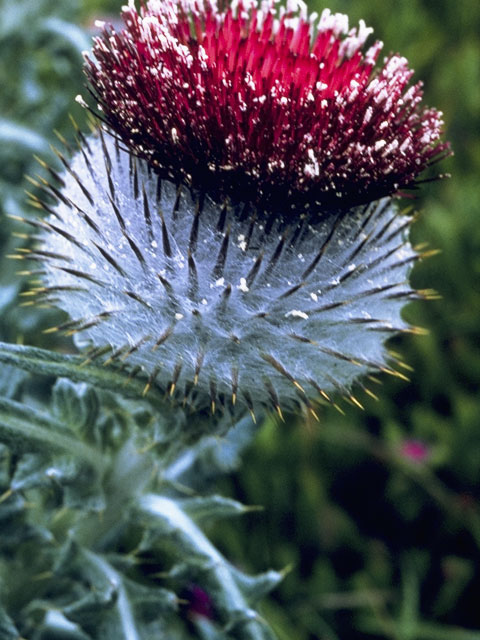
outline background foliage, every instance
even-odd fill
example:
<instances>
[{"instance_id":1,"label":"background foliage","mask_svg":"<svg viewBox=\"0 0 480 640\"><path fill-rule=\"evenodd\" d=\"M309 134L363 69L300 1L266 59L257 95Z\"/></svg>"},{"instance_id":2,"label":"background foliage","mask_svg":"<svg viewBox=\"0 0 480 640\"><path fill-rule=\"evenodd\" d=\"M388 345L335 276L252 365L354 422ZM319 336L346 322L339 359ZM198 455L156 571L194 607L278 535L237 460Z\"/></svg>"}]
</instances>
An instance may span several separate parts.
<instances>
[{"instance_id":1,"label":"background foliage","mask_svg":"<svg viewBox=\"0 0 480 640\"><path fill-rule=\"evenodd\" d=\"M222 480L223 493L247 504L263 505L264 512L253 511L232 524L224 520L207 531L220 549L241 568L254 572L288 566L292 569L262 609L281 639L310 640L478 640L480 636L478 597L480 590L480 397L480 227L478 223L480 192L480 5L474 0L409 0L400 4L390 0L331 0L330 9L349 13L353 25L362 17L389 50L403 53L425 83L426 102L442 109L455 156L441 165L453 178L424 185L414 205L423 213L414 230L414 239L442 251L414 269L413 281L419 288L432 287L440 293L439 300L412 304L406 311L409 320L430 330L428 336L411 336L393 341L391 346L412 366L411 383L385 379L378 389L379 402L363 397L364 411L344 405L345 415L325 409L318 424L289 419L285 424L272 420L265 424L243 458L242 470ZM87 48L93 17L118 14L121 2L102 0L25 0L15 3L0 1L0 253L0 340L71 350L71 345L42 333L52 322L52 312L21 305L20 280L15 275L18 265L4 258L19 241L11 236L13 224L5 214L31 214L24 192L30 186L23 175L38 172L33 153L53 161L49 148L54 128L70 137L69 113L80 119L73 97L82 90L81 50ZM25 374L2 365L0 384L2 395L13 397ZM51 381L43 377L27 383L32 403L50 393ZM428 447L425 459L417 463L404 455L404 443L413 439Z\"/></svg>"}]
</instances>

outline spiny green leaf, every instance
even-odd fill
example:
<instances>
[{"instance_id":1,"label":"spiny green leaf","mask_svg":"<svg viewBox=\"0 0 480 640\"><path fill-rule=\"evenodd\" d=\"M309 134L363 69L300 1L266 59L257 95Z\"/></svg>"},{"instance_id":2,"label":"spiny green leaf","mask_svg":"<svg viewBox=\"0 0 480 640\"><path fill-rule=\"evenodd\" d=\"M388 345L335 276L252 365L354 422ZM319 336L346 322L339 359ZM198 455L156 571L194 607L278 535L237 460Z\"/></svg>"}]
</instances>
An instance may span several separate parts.
<instances>
[{"instance_id":1,"label":"spiny green leaf","mask_svg":"<svg viewBox=\"0 0 480 640\"><path fill-rule=\"evenodd\" d=\"M232 622L226 627L227 631L233 634L233 637L246 638L257 638L260 640L277 640L275 635L266 622L260 617L258 613L253 610L241 610L234 613Z\"/></svg>"},{"instance_id":2,"label":"spiny green leaf","mask_svg":"<svg viewBox=\"0 0 480 640\"><path fill-rule=\"evenodd\" d=\"M76 549L78 566L76 568L83 576L89 580L91 587L82 599L67 606L63 610L67 618L84 625L90 619L94 623L92 628L96 629L97 623L93 620L99 615L107 619L112 618L111 626L116 629L118 640L143 640L134 615L133 607L128 595L121 575L102 556L78 547ZM110 616L105 615L109 610Z\"/></svg>"},{"instance_id":3,"label":"spiny green leaf","mask_svg":"<svg viewBox=\"0 0 480 640\"><path fill-rule=\"evenodd\" d=\"M63 425L55 421L48 415L14 401L0 398L0 437L16 450L21 451L42 451L48 453L52 451L65 451L98 467L102 467L102 457L93 449L81 442Z\"/></svg>"},{"instance_id":4,"label":"spiny green leaf","mask_svg":"<svg viewBox=\"0 0 480 640\"><path fill-rule=\"evenodd\" d=\"M73 509L80 509L85 512L94 511L98 512L104 510L106 506L105 498L101 484L101 474L94 472L91 466L86 465L84 461L69 455L48 456L35 454L28 454L23 456L17 465L10 487L12 491L23 491L33 488L61 488L63 494L64 506Z\"/></svg>"},{"instance_id":5,"label":"spiny green leaf","mask_svg":"<svg viewBox=\"0 0 480 640\"><path fill-rule=\"evenodd\" d=\"M136 379L130 380L128 372L91 364L85 364L85 357L61 354L34 347L4 343L0 343L0 363L12 365L24 370L43 375L69 378L74 381L89 383L100 388L120 393L126 397L141 398L146 383ZM147 399L164 404L163 395L155 389L150 389Z\"/></svg>"},{"instance_id":6,"label":"spiny green leaf","mask_svg":"<svg viewBox=\"0 0 480 640\"><path fill-rule=\"evenodd\" d=\"M95 422L98 416L99 406L98 398L93 388L85 383L74 383L64 377L57 380L53 390L53 410L58 419L67 424L74 430L79 432L86 428L91 427Z\"/></svg>"},{"instance_id":7,"label":"spiny green leaf","mask_svg":"<svg viewBox=\"0 0 480 640\"><path fill-rule=\"evenodd\" d=\"M226 633L218 629L217 625L216 625L207 618L202 616L197 616L194 618L194 622L196 629L200 636L202 640L229 640L229 639Z\"/></svg>"},{"instance_id":8,"label":"spiny green leaf","mask_svg":"<svg viewBox=\"0 0 480 640\"><path fill-rule=\"evenodd\" d=\"M280 572L271 570L256 576L249 576L232 566L232 573L239 587L243 593L248 603L253 606L275 588L284 579L284 572Z\"/></svg>"},{"instance_id":9,"label":"spiny green leaf","mask_svg":"<svg viewBox=\"0 0 480 640\"><path fill-rule=\"evenodd\" d=\"M212 495L210 496L202 496L184 499L179 502L182 509L199 524L206 522L214 522L219 519L242 515L256 509L255 507L248 507L235 500L218 495Z\"/></svg>"},{"instance_id":10,"label":"spiny green leaf","mask_svg":"<svg viewBox=\"0 0 480 640\"><path fill-rule=\"evenodd\" d=\"M192 564L202 576L207 590L211 597L215 607L228 620L229 624L239 628L238 637L247 640L269 640L274 638L272 633L251 608L240 588L230 565L210 542L199 528L175 500L152 494L141 496L134 509L137 518L150 528L150 536L144 540L144 545L161 544L168 540L172 542L178 556L187 564Z\"/></svg>"},{"instance_id":11,"label":"spiny green leaf","mask_svg":"<svg viewBox=\"0 0 480 640\"><path fill-rule=\"evenodd\" d=\"M41 627L35 635L35 640L92 640L92 636L85 634L77 624L71 622L64 616L62 612L55 610L51 610L46 613L45 619Z\"/></svg>"},{"instance_id":12,"label":"spiny green leaf","mask_svg":"<svg viewBox=\"0 0 480 640\"><path fill-rule=\"evenodd\" d=\"M49 486L54 482L70 481L75 477L78 472L78 466L73 458L56 458L53 466L51 463L50 458L43 455L33 454L26 454L21 458L16 467L11 484L12 491L24 491L33 488Z\"/></svg>"},{"instance_id":13,"label":"spiny green leaf","mask_svg":"<svg viewBox=\"0 0 480 640\"><path fill-rule=\"evenodd\" d=\"M134 609L136 613L140 612L142 621L149 622L158 619L161 613L168 611L172 612L178 610L178 599L174 592L163 588L157 587L153 588L128 579L124 579L124 583L126 591L130 598Z\"/></svg>"}]
</instances>

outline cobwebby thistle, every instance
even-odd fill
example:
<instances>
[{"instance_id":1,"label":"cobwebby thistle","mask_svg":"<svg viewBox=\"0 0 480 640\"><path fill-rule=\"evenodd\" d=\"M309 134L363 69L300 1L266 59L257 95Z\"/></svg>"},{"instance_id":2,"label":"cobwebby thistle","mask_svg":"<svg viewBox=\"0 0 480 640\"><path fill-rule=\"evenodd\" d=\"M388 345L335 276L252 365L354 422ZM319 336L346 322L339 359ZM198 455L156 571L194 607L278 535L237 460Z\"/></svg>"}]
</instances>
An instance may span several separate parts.
<instances>
[{"instance_id":1,"label":"cobwebby thistle","mask_svg":"<svg viewBox=\"0 0 480 640\"><path fill-rule=\"evenodd\" d=\"M198 407L239 406L254 412L262 407L312 409L316 397L329 401L336 391L358 404L351 385L380 370L397 375L389 363L384 342L392 333L410 330L400 315L405 302L418 294L407 285L410 266L418 256L406 239L411 217L399 214L391 196L412 185L426 166L448 153L448 146L440 141L441 113L421 106L421 85L409 85L412 74L404 58L392 55L376 68L381 42L363 51L370 32L362 21L357 29L349 30L346 16L324 11L318 21L299 1L276 9L274 3L236 2L224 8L200 1L149 0L138 13L132 1L123 10L125 30L117 32L105 25L86 63L86 71L103 120L111 132L83 139L74 157L57 185L48 187L59 201L45 222L39 255L45 259L45 286L38 289L72 317L62 328L78 334L93 346L89 356L123 363L146 378L146 392L154 384L176 399Z\"/></svg>"}]
</instances>

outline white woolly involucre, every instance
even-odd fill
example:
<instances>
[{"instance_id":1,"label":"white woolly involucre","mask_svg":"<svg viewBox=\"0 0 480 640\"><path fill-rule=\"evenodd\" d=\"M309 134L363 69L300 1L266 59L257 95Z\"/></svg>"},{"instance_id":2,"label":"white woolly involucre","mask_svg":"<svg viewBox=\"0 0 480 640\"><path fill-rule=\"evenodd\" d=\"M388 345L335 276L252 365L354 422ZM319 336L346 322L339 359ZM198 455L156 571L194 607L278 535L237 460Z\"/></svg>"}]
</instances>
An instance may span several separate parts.
<instances>
[{"instance_id":1,"label":"white woolly involucre","mask_svg":"<svg viewBox=\"0 0 480 640\"><path fill-rule=\"evenodd\" d=\"M399 215L391 201L384 200L340 214L324 214L315 221L307 214L289 222L277 216L256 213L247 206L220 205L157 177L140 161L135 161L109 137L91 137L87 147L75 156L61 181L60 198L40 243L45 263L45 287L40 294L67 312L72 320L62 326L91 345L90 357L124 364L146 379L146 390L155 384L173 397L197 407L240 406L254 411L263 407L286 408L311 407L311 401L338 391L351 399L351 385L363 375L386 370L394 373L388 364L384 342L393 332L409 330L401 315L402 305L414 295L407 282L411 263L417 256L405 238L410 219Z\"/></svg>"}]
</instances>

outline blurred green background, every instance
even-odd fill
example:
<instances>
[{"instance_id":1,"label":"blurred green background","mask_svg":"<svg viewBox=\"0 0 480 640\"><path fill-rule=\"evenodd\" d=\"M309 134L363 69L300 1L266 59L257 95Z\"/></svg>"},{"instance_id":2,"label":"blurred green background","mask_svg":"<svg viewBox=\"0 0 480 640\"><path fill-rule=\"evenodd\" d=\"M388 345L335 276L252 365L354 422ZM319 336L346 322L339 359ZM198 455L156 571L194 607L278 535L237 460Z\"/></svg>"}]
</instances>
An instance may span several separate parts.
<instances>
[{"instance_id":1,"label":"blurred green background","mask_svg":"<svg viewBox=\"0 0 480 640\"><path fill-rule=\"evenodd\" d=\"M262 609L282 640L480 640L480 200L480 3L476 0L410 0L398 3L393 0L332 0L327 7L349 14L352 26L362 18L385 43L384 51L404 54L425 84L425 102L444 111L447 136L456 154L431 171L451 172L452 178L424 184L414 204L422 214L413 231L414 242L441 250L439 254L416 266L411 280L419 288L435 288L440 299L409 305L404 314L415 324L429 329L428 335L396 338L390 344L414 370L408 372L411 383L385 378L376 390L379 401L358 395L366 410L343 405L345 416L333 410L322 409L320 423L267 421L245 456L242 471L224 480L221 489L228 495L265 508L232 525L225 523L208 533L226 555L248 571L290 566L290 574ZM84 115L72 99L83 90L81 50L88 48L94 17L118 16L121 2L114 0L0 0L0 339L49 347L53 344L40 330L50 325L52 312L19 305L20 279L14 275L18 266L4 257L18 240L11 236L12 224L5 214L31 215L24 191L30 187L25 175L39 172L33 154L54 161L48 145L54 141L54 129L71 139L70 113L81 122ZM310 7L320 12L326 6L312 1Z\"/></svg>"}]
</instances>

